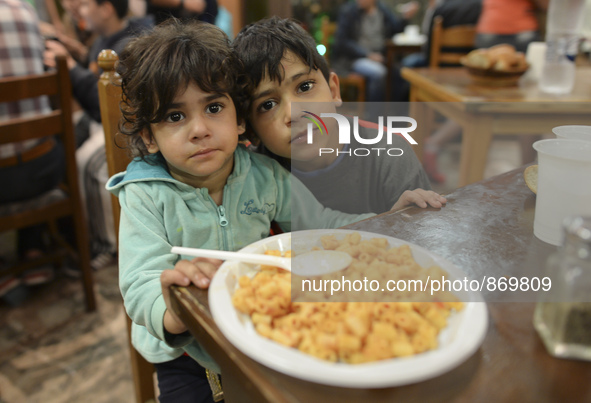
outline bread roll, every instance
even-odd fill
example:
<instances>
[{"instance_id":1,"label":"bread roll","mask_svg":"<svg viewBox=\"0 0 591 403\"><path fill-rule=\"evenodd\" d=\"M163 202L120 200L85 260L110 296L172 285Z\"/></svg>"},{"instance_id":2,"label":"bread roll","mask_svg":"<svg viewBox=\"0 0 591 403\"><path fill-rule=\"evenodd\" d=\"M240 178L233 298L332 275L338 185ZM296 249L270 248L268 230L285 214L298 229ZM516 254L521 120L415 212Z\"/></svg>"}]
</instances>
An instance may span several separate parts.
<instances>
[{"instance_id":1,"label":"bread roll","mask_svg":"<svg viewBox=\"0 0 591 403\"><path fill-rule=\"evenodd\" d=\"M466 60L467 65L473 67L485 69L489 69L492 65L487 53L487 49L477 49L472 51L467 55Z\"/></svg>"},{"instance_id":2,"label":"bread roll","mask_svg":"<svg viewBox=\"0 0 591 403\"><path fill-rule=\"evenodd\" d=\"M467 55L463 63L467 66L486 70L490 69L498 71L510 71L523 70L528 67L524 54L515 50L514 46L507 44L500 44L487 49L478 49L474 50Z\"/></svg>"}]
</instances>

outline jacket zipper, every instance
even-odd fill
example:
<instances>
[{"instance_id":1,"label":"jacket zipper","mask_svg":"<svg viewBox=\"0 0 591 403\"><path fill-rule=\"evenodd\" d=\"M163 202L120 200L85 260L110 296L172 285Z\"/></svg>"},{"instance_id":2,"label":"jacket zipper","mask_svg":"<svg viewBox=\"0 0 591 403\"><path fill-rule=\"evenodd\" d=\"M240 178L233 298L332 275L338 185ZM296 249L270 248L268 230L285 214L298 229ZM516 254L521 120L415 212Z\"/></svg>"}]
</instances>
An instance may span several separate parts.
<instances>
[{"instance_id":1,"label":"jacket zipper","mask_svg":"<svg viewBox=\"0 0 591 403\"><path fill-rule=\"evenodd\" d=\"M228 250L228 244L226 230L227 225L228 226L229 222L226 216L226 211L223 205L218 206L212 198L207 194L207 189L203 189L202 192L204 196L208 197L216 210L218 217L218 223L220 227L222 242L222 250ZM224 188L224 199L226 199L226 185Z\"/></svg>"},{"instance_id":2,"label":"jacket zipper","mask_svg":"<svg viewBox=\"0 0 591 403\"><path fill-rule=\"evenodd\" d=\"M218 221L220 228L221 232L222 244L223 249L221 250L228 250L228 243L226 237L226 228L225 228L228 224L229 222L226 216L226 212L224 207L223 205L217 206L214 202L218 216Z\"/></svg>"},{"instance_id":3,"label":"jacket zipper","mask_svg":"<svg viewBox=\"0 0 591 403\"><path fill-rule=\"evenodd\" d=\"M228 221L225 215L225 207L224 209L223 205L221 205L217 207L217 208L219 219L219 223L221 227L224 227L228 225Z\"/></svg>"}]
</instances>

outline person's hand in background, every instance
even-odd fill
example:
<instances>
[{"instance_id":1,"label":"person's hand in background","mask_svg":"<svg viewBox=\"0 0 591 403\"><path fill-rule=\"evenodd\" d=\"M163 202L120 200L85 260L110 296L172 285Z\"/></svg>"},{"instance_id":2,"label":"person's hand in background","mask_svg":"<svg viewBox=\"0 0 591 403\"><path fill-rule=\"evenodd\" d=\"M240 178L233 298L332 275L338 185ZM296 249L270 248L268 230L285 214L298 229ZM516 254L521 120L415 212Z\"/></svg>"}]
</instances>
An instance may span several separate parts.
<instances>
[{"instance_id":1,"label":"person's hand in background","mask_svg":"<svg viewBox=\"0 0 591 403\"><path fill-rule=\"evenodd\" d=\"M46 45L46 49L44 53L44 63L47 67L52 68L56 68L56 63L55 58L58 56L65 56L67 59L68 68L71 69L76 66L76 62L63 44L55 40L46 40L45 45Z\"/></svg>"},{"instance_id":2,"label":"person's hand in background","mask_svg":"<svg viewBox=\"0 0 591 403\"><path fill-rule=\"evenodd\" d=\"M397 10L405 20L409 20L413 18L419 10L420 6L418 2L413 0L407 3L405 3L398 5Z\"/></svg>"}]
</instances>

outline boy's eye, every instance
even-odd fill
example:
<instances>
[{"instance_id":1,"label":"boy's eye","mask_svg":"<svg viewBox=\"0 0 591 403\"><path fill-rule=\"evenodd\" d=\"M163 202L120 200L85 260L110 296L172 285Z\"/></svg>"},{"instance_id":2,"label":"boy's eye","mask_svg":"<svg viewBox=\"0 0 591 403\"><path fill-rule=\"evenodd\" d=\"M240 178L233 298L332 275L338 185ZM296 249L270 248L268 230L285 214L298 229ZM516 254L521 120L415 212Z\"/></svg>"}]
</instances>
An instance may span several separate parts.
<instances>
[{"instance_id":1,"label":"boy's eye","mask_svg":"<svg viewBox=\"0 0 591 403\"><path fill-rule=\"evenodd\" d=\"M172 123L177 122L183 119L184 117L184 115L182 113L178 112L173 112L168 115L165 120Z\"/></svg>"},{"instance_id":2,"label":"boy's eye","mask_svg":"<svg viewBox=\"0 0 591 403\"><path fill-rule=\"evenodd\" d=\"M260 112L265 112L270 110L277 104L276 102L271 100L268 100L261 103L257 109Z\"/></svg>"},{"instance_id":3,"label":"boy's eye","mask_svg":"<svg viewBox=\"0 0 591 403\"><path fill-rule=\"evenodd\" d=\"M307 92L311 90L314 86L314 82L310 80L303 83L298 87L298 92Z\"/></svg>"},{"instance_id":4,"label":"boy's eye","mask_svg":"<svg viewBox=\"0 0 591 403\"><path fill-rule=\"evenodd\" d=\"M212 114L216 114L221 112L223 108L223 105L219 103L215 103L207 106L207 112Z\"/></svg>"}]
</instances>

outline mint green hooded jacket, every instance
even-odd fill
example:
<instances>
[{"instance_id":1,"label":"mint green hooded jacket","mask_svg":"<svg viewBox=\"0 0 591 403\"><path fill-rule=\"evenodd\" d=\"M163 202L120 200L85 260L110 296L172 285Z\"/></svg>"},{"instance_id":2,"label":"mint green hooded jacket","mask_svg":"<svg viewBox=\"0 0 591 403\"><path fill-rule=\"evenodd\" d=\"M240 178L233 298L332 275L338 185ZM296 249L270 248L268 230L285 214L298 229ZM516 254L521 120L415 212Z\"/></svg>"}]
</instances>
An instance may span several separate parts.
<instances>
[{"instance_id":1,"label":"mint green hooded jacket","mask_svg":"<svg viewBox=\"0 0 591 403\"><path fill-rule=\"evenodd\" d=\"M119 237L119 280L126 310L132 321L132 344L149 362L156 363L171 361L186 352L203 366L219 372L217 365L205 351L188 333L173 335L164 331L163 320L166 307L161 290L160 275L164 269L172 269L180 257L170 252L172 246L179 246L234 251L268 236L271 222L276 221L284 231L320 228L335 228L370 217L374 214L351 215L324 208L300 182L275 161L262 155L249 152L240 145L234 153L234 168L224 188L222 205L218 206L209 195L207 188L194 188L171 177L158 154L146 158L152 163L136 159L129 164L127 171L114 175L107 183L106 188L120 199L121 211Z\"/></svg>"}]
</instances>

